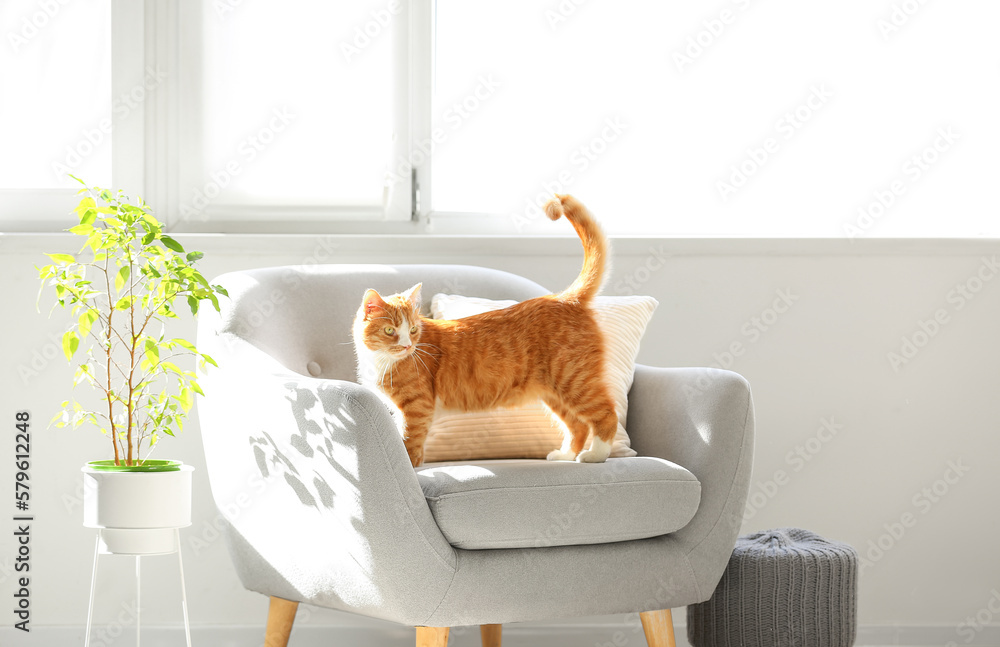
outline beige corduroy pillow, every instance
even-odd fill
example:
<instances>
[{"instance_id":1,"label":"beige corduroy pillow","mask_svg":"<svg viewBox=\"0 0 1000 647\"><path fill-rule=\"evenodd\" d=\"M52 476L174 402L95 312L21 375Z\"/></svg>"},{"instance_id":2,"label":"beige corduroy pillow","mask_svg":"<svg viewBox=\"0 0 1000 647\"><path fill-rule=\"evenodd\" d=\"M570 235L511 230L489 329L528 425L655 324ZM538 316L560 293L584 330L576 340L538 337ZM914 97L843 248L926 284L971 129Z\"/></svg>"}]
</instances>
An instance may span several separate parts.
<instances>
[{"instance_id":1,"label":"beige corduroy pillow","mask_svg":"<svg viewBox=\"0 0 1000 647\"><path fill-rule=\"evenodd\" d=\"M425 446L424 462L511 458L545 458L549 452L560 447L562 440L561 425L553 421L547 409L540 403L513 409L505 409L482 413L456 413L439 416L431 427ZM607 346L606 361L607 379L613 395L619 420L618 428L610 457L626 457L635 456L624 426L627 414L627 396L633 380L634 365L643 333L659 302L648 296L598 296L592 305ZM438 319L455 319L512 306L516 301L500 301L455 295L437 294L432 299L432 317Z\"/></svg>"}]
</instances>

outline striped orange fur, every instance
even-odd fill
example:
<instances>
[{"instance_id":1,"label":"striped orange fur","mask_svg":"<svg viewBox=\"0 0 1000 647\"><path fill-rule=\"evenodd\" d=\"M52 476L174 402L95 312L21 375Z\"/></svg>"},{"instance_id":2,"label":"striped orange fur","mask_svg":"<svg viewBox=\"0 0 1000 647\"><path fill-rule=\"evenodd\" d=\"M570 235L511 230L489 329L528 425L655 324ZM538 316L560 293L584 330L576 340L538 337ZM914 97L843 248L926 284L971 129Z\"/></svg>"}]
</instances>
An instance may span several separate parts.
<instances>
[{"instance_id":1,"label":"striped orange fur","mask_svg":"<svg viewBox=\"0 0 1000 647\"><path fill-rule=\"evenodd\" d=\"M405 444L413 466L422 464L424 443L436 410L478 411L517 406L540 399L565 425L567 433L562 447L549 454L549 458L601 463L607 458L618 425L614 403L604 378L604 340L589 305L600 289L607 264L608 248L606 237L588 210L570 195L558 195L544 207L552 221L564 216L571 222L583 242L585 257L581 275L563 292L527 300L507 308L455 320L436 320L420 316L420 283L406 292L383 298L374 288L365 293L353 330L361 380L382 390L403 413ZM591 449L582 451L592 431Z\"/></svg>"}]
</instances>

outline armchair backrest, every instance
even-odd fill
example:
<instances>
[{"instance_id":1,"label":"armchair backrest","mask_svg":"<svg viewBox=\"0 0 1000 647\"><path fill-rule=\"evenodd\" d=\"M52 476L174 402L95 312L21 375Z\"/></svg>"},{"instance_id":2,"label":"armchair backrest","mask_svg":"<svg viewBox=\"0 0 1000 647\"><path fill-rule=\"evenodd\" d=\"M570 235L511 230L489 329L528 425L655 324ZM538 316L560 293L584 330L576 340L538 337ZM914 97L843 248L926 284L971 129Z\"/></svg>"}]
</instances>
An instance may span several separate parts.
<instances>
[{"instance_id":1,"label":"armchair backrest","mask_svg":"<svg viewBox=\"0 0 1000 647\"><path fill-rule=\"evenodd\" d=\"M291 371L307 376L353 381L357 378L351 327L365 291L372 287L384 295L393 294L423 282L424 312L428 314L431 297L440 292L497 299L522 300L549 293L545 288L525 278L503 271L473 266L472 265L327 265L274 267L227 273L214 280L228 290L230 299L222 299L221 315L205 308L199 319L199 339L211 333L228 333L238 336L268 354Z\"/></svg>"}]
</instances>

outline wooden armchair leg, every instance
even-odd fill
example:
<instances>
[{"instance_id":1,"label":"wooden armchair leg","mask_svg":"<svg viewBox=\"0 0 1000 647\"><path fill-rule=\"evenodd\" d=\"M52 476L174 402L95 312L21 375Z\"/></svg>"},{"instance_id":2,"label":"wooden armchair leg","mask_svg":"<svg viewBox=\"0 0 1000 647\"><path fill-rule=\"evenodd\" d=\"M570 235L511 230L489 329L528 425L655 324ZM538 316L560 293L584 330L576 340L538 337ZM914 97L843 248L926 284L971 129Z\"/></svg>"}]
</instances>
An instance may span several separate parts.
<instances>
[{"instance_id":1,"label":"wooden armchair leg","mask_svg":"<svg viewBox=\"0 0 1000 647\"><path fill-rule=\"evenodd\" d=\"M650 611L640 613L640 617L647 642L649 647L676 647L671 610Z\"/></svg>"},{"instance_id":2,"label":"wooden armchair leg","mask_svg":"<svg viewBox=\"0 0 1000 647\"><path fill-rule=\"evenodd\" d=\"M416 629L416 647L446 647L448 642L449 628L429 627L418 626Z\"/></svg>"},{"instance_id":3,"label":"wooden armchair leg","mask_svg":"<svg viewBox=\"0 0 1000 647\"><path fill-rule=\"evenodd\" d=\"M271 596L264 645L266 647L287 647L288 642L299 603Z\"/></svg>"},{"instance_id":4,"label":"wooden armchair leg","mask_svg":"<svg viewBox=\"0 0 1000 647\"><path fill-rule=\"evenodd\" d=\"M502 625L498 624L492 624L488 625L481 625L481 631L482 647L501 647L501 643Z\"/></svg>"}]
</instances>

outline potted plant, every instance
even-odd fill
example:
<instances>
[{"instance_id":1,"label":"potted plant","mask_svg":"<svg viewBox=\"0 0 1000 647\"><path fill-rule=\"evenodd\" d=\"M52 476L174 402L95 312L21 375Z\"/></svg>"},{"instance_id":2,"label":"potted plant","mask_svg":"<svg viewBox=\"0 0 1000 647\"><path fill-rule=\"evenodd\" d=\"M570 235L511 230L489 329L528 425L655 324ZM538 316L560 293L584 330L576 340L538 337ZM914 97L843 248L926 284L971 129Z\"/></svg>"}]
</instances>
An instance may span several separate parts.
<instances>
[{"instance_id":1,"label":"potted plant","mask_svg":"<svg viewBox=\"0 0 1000 647\"><path fill-rule=\"evenodd\" d=\"M194 266L204 254L187 251L166 233L140 197L134 200L123 194L84 185L83 196L75 210L80 222L67 231L85 238L78 254L48 253L52 263L38 269L43 291L47 286L55 289L56 305L71 311L71 323L62 335L62 348L68 361L78 360L73 385L91 385L90 397L67 399L52 422L58 427L94 426L110 439L113 459L91 461L84 466L85 482L84 525L102 529L101 538L109 552L139 554L173 551L176 528L190 525L191 468L176 461L151 459L149 455L162 437L181 431L195 394L202 394L194 372L183 368L175 361L186 356L214 366L215 362L185 339L167 336L167 323L178 318L177 303L196 314L202 301L209 301L218 311L223 288L211 285Z\"/></svg>"}]
</instances>

